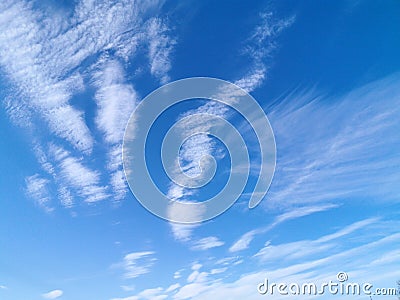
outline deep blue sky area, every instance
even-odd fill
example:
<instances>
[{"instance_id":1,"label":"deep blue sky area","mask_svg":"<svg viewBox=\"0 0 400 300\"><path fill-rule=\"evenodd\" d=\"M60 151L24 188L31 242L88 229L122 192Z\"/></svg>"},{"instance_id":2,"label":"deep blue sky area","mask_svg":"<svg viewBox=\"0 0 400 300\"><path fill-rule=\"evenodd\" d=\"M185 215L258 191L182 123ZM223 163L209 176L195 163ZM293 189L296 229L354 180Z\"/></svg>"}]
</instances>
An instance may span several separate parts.
<instances>
[{"instance_id":1,"label":"deep blue sky area","mask_svg":"<svg viewBox=\"0 0 400 300\"><path fill-rule=\"evenodd\" d=\"M0 299L9 300L63 299L68 300L255 299L312 298L307 294L259 292L260 283L314 283L318 287L331 280L337 283L345 271L349 282L372 285L370 291L361 291L359 295L334 295L326 289L320 298L395 299L396 280L400 280L400 217L399 213L400 151L400 1L182 1L78 0L74 1L2 0L0 6ZM260 110L239 112L225 104L207 99L191 99L182 101L163 111L156 110L169 100L166 95L145 109L149 94L166 84L190 77L211 77L234 83L254 98ZM134 188L149 176L166 198L183 203L204 202L224 191L237 173L245 176L247 166L250 170L243 193L228 195L236 202L224 212L211 220L187 225L173 220L206 215L202 209L179 209L170 203L163 212L168 220L155 215L142 206L143 200L151 201L153 186L144 186L149 192L141 200ZM206 118L210 116L228 121L243 138L250 161L248 165L235 165L232 160L240 143L229 134L211 135L219 123ZM177 124L179 130L180 148L170 170L177 179L168 177L161 153L168 131ZM260 160L266 149L276 149L276 161L272 182L266 191L254 191L258 178L273 167L272 161ZM145 149L146 171L141 173L136 171L138 156L128 151L148 129ZM201 182L212 165L210 156L217 165L215 174L205 186L192 189L189 182ZM260 142L270 134L267 127L257 129L267 116L274 136L267 144ZM264 197L255 208L249 209L250 198L261 193ZM151 111L160 113L149 129L144 123ZM236 105L241 98L223 90L220 94ZM393 295L378 296L380 287ZM163 90L168 94L173 84Z\"/></svg>"}]
</instances>

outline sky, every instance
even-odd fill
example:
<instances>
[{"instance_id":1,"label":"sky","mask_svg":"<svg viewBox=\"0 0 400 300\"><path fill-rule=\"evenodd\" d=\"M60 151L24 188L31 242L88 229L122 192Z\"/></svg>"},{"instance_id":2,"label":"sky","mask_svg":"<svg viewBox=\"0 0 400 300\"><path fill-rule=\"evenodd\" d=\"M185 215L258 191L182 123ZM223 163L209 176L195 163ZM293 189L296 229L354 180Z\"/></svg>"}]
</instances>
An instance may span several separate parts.
<instances>
[{"instance_id":1,"label":"sky","mask_svg":"<svg viewBox=\"0 0 400 300\"><path fill-rule=\"evenodd\" d=\"M400 184L400 35L400 3L396 1L195 1L65 0L25 1L3 0L0 4L0 196L0 299L9 300L69 299L73 300L206 299L238 299L333 298L368 299L370 295L300 295L260 294L257 287L267 279L271 283L321 283L338 280L337 273L346 272L349 282L370 283L376 288L395 288L400 276ZM163 139L172 125L201 112L230 121L242 136L249 154L250 173L244 190L229 209L211 220L194 224L180 224L159 218L144 208L129 188L121 156L125 130L131 115L147 95L165 84L189 77L210 77L232 82L254 97L268 118L274 134L276 150L275 172L269 190L259 205L251 209L248 204L261 169L260 145L250 123L230 107L212 100L194 99L169 108L153 123L146 146L148 172L160 190L171 199L183 202L202 202L217 194L238 170L231 168L229 151L224 142L208 134L193 135L182 143L176 160L187 175L201 177L208 164L198 164L204 156L213 156L217 166L215 175L205 187L192 190L171 182L164 170L160 155ZM207 132L213 125L197 117L192 125ZM394 296L372 295L372 299L398 299ZM171 211L170 215L194 213L189 211ZM144 130L138 120L135 131Z\"/></svg>"}]
</instances>

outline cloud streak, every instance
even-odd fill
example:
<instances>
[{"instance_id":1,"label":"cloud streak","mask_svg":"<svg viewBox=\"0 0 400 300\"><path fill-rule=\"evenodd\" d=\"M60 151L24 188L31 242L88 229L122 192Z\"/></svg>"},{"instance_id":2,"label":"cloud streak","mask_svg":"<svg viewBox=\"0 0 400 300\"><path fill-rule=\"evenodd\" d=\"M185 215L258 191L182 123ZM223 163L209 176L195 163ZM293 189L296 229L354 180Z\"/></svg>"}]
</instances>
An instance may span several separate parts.
<instances>
[{"instance_id":1,"label":"cloud streak","mask_svg":"<svg viewBox=\"0 0 400 300\"><path fill-rule=\"evenodd\" d=\"M204 250L213 249L211 248L219 247L224 245L224 242L214 236L210 236L210 237L203 238L199 240L195 241L191 249L196 250Z\"/></svg>"},{"instance_id":2,"label":"cloud streak","mask_svg":"<svg viewBox=\"0 0 400 300\"><path fill-rule=\"evenodd\" d=\"M53 211L53 209L50 205L51 199L50 193L48 188L49 180L42 178L39 174L35 174L26 178L25 181L26 187L25 191L28 196L33 199L38 206L42 208L47 212Z\"/></svg>"},{"instance_id":3,"label":"cloud streak","mask_svg":"<svg viewBox=\"0 0 400 300\"><path fill-rule=\"evenodd\" d=\"M158 288L159 294L163 293L172 299L192 299L199 300L226 297L233 294L235 298L257 299L261 296L257 292L257 285L267 277L272 282L296 282L300 284L306 282L313 282L317 284L331 280L336 280L336 274L340 271L344 271L348 272L351 282L371 282L376 287L391 287L390 282L394 285L397 274L396 263L400 262L395 244L400 240L400 236L394 228L392 222L375 218L370 218L355 222L343 228L313 239L308 239L278 244L269 241L251 257L246 257L253 267L246 272L241 271L235 280L232 274L237 265L231 263L238 258L226 259L205 259L203 263L193 264L185 283L182 279L174 284L180 284L173 292L167 292L167 288ZM217 269L213 266L218 263L224 264L225 268ZM279 299L280 294L268 295L273 299ZM230 274L229 281L224 280L224 273ZM380 236L381 229L385 228L386 236ZM330 299L331 295L327 294L320 297L323 299ZM363 238L354 240L354 236ZM336 269L340 261L340 270ZM349 238L354 243L348 243ZM212 268L209 268L204 264L208 264ZM373 268L368 265L372 262Z\"/></svg>"},{"instance_id":4,"label":"cloud streak","mask_svg":"<svg viewBox=\"0 0 400 300\"><path fill-rule=\"evenodd\" d=\"M235 81L234 83L250 93L260 86L266 80L269 67L270 59L274 52L278 47L277 39L281 33L292 25L295 21L295 16L293 16L281 19L277 19L272 11L268 11L260 14L260 21L250 36L246 41L246 45L243 52L252 60L248 71L243 77Z\"/></svg>"},{"instance_id":5,"label":"cloud streak","mask_svg":"<svg viewBox=\"0 0 400 300\"><path fill-rule=\"evenodd\" d=\"M251 57L252 62L250 70L240 79L234 83L249 92L257 88L264 81L267 68L266 58L272 54L277 45L276 40L281 33L294 22L294 18L290 18L281 20L277 20L272 13L268 12L260 15L260 23L255 27L254 32L250 35L245 52ZM217 146L213 138L206 135L197 135L196 137L188 138L182 146L179 159L181 164L177 164L177 169L181 169L190 176L197 176L202 174L199 163L202 157L207 156L212 156L218 159L223 158L223 154ZM182 115L183 117L201 113L215 115L225 119L229 119L229 110L226 106L219 103L209 102ZM186 189L172 184L169 189L168 194L178 195L173 199L187 201L192 194ZM208 122L203 122L196 117L196 122L188 121L183 126L189 128L197 128L204 132L208 132L213 125ZM179 225L172 224L171 226L174 234L185 231L185 240L189 240L189 236L191 232L197 226ZM175 235L178 240L182 240L179 236ZM231 97L230 101L235 101L234 97ZM178 228L182 229L179 231L175 230ZM202 167L207 169L207 166Z\"/></svg>"},{"instance_id":6,"label":"cloud streak","mask_svg":"<svg viewBox=\"0 0 400 300\"><path fill-rule=\"evenodd\" d=\"M135 278L150 272L153 265L156 260L153 256L154 256L154 252L150 251L144 251L142 252L133 252L126 255L125 256L122 263L120 264L124 269L125 273L124 274L124 279L130 279Z\"/></svg>"},{"instance_id":7,"label":"cloud streak","mask_svg":"<svg viewBox=\"0 0 400 300\"><path fill-rule=\"evenodd\" d=\"M367 84L342 96L325 97L312 90L308 92L295 92L288 95L276 106L271 108L268 116L275 131L278 159L274 180L270 190L268 200L262 203L269 209L286 210L292 207L307 206L311 204L344 203L350 198L354 201L367 198L378 202L394 200L399 190L397 183L400 178L395 166L399 164L398 152L400 148L400 140L397 133L400 129L398 120L399 108L398 85L400 81L399 73L380 80Z\"/></svg>"},{"instance_id":8,"label":"cloud streak","mask_svg":"<svg viewBox=\"0 0 400 300\"><path fill-rule=\"evenodd\" d=\"M138 48L146 49L150 73L163 82L169 80L168 73L171 67L170 58L175 42L166 23L156 15L161 1L142 1L134 2L126 0L96 2L83 0L77 1L69 8L45 7L38 8L28 1L5 0L0 3L0 65L7 81L9 94L4 101L4 105L13 123L29 131L34 143L39 145L49 142L56 144L70 152L71 159L60 161L51 161L52 156L45 147L35 153L44 171L53 178L58 190L60 195L60 201L64 207L73 207L75 194L71 189L77 189L78 196L83 196L88 203L107 198L108 194L99 183L100 177L107 177L111 186L114 200L120 200L124 198L127 188L122 169L121 158L121 150L122 138L126 122L138 99L137 91L126 81L125 67L136 53ZM109 162L104 171L101 165L96 171L83 169L83 165L92 161L91 155L104 147ZM84 109L90 101L81 106L81 95L93 87L96 89L94 98L97 108L94 122L97 128L92 127L91 112ZM84 186L71 178L71 174L82 177L73 170L88 171L90 183ZM106 176L100 173L112 171L110 175ZM72 155L79 157L79 161L72 159ZM99 131L103 138L98 140Z\"/></svg>"}]
</instances>

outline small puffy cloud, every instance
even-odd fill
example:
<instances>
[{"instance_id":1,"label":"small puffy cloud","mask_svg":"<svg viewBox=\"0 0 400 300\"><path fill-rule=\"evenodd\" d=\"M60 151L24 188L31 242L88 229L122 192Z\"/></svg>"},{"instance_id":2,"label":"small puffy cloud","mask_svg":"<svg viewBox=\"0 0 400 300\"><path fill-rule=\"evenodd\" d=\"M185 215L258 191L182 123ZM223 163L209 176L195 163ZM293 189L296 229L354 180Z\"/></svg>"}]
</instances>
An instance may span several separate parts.
<instances>
[{"instance_id":1,"label":"small puffy cloud","mask_svg":"<svg viewBox=\"0 0 400 300\"><path fill-rule=\"evenodd\" d=\"M44 294L42 294L42 297L45 299L56 299L62 296L63 295L63 291L61 290L53 290Z\"/></svg>"}]
</instances>

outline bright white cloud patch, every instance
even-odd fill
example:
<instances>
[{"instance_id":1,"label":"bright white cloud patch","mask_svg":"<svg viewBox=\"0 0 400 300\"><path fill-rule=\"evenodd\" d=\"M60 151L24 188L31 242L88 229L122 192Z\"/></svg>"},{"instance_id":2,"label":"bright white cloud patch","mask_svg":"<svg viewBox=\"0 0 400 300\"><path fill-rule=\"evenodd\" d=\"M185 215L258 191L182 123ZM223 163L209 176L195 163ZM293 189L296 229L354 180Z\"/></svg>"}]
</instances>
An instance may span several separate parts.
<instances>
[{"instance_id":1,"label":"bright white cloud patch","mask_svg":"<svg viewBox=\"0 0 400 300\"><path fill-rule=\"evenodd\" d=\"M54 290L49 292L41 295L45 299L56 299L62 296L63 295L63 291L61 290Z\"/></svg>"},{"instance_id":2,"label":"bright white cloud patch","mask_svg":"<svg viewBox=\"0 0 400 300\"><path fill-rule=\"evenodd\" d=\"M97 110L96 123L100 130L104 133L104 137L107 143L114 144L121 143L126 125L131 114L139 98L131 85L125 83L125 75L122 65L117 61L111 60L100 63L101 66L95 75L95 84L98 89L95 95Z\"/></svg>"}]
</instances>

